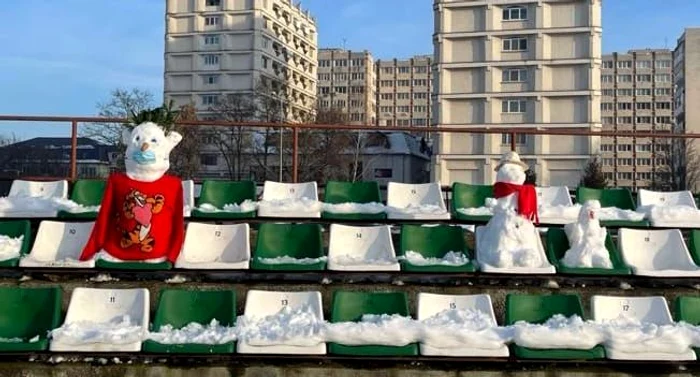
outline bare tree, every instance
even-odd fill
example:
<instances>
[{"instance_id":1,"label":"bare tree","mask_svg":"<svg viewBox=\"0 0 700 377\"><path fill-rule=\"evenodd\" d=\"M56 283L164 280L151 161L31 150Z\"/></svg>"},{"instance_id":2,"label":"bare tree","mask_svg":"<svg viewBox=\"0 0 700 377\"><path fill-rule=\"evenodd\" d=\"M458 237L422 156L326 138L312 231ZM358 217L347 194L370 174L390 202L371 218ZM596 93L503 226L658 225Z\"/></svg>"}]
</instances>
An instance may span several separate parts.
<instances>
[{"instance_id":1,"label":"bare tree","mask_svg":"<svg viewBox=\"0 0 700 377\"><path fill-rule=\"evenodd\" d=\"M675 190L684 190L697 191L700 187L700 150L698 146L699 141L695 139L676 139L670 143L670 147L667 152L657 151L655 154L657 158L666 159L667 165L657 170L654 185L657 188Z\"/></svg>"},{"instance_id":2,"label":"bare tree","mask_svg":"<svg viewBox=\"0 0 700 377\"><path fill-rule=\"evenodd\" d=\"M173 150L170 157L171 165L171 171L176 175L184 179L193 179L199 171L200 165L199 157L202 140L200 126L184 125L175 125L173 129L182 135L182 140ZM196 109L193 104L188 104L180 107L176 116L176 121L186 121L197 120Z\"/></svg>"},{"instance_id":3,"label":"bare tree","mask_svg":"<svg viewBox=\"0 0 700 377\"><path fill-rule=\"evenodd\" d=\"M102 117L115 118L127 118L133 113L138 113L152 106L154 98L151 92L135 88L129 89L116 89L111 92L110 97L106 102L97 103L98 115ZM89 137L105 144L118 146L122 144L121 139L122 132L124 125L117 123L90 123L81 128L81 136Z\"/></svg>"},{"instance_id":4,"label":"bare tree","mask_svg":"<svg viewBox=\"0 0 700 377\"><path fill-rule=\"evenodd\" d=\"M230 179L241 179L244 168L244 156L246 149L250 149L250 145L252 141L251 134L241 127L214 127L208 130L209 140L213 141L217 149L221 154L225 161ZM211 109L216 115L218 119L233 122L244 122L254 120L256 111L254 99L253 95L248 93L236 93L228 95L214 106Z\"/></svg>"}]
</instances>

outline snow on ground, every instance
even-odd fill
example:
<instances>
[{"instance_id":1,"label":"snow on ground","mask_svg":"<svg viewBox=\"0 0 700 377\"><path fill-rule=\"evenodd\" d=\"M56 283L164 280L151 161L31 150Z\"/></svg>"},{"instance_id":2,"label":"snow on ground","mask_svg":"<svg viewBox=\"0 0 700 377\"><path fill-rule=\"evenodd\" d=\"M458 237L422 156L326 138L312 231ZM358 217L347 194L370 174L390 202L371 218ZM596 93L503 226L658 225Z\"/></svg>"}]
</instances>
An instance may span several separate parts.
<instances>
[{"instance_id":1,"label":"snow on ground","mask_svg":"<svg viewBox=\"0 0 700 377\"><path fill-rule=\"evenodd\" d=\"M468 310L448 309L422 321L423 329L421 340L422 342L435 348L462 348L495 349L501 348L512 339L512 332L510 328L498 327L489 315L479 310Z\"/></svg>"},{"instance_id":2,"label":"snow on ground","mask_svg":"<svg viewBox=\"0 0 700 377\"><path fill-rule=\"evenodd\" d=\"M603 342L604 338L603 333L597 325L591 322L587 322L578 316L566 317L558 313L541 325L531 324L524 322L517 322L513 327L514 331L513 338L515 343L524 347L540 349L562 348L571 349L590 349Z\"/></svg>"},{"instance_id":3,"label":"snow on ground","mask_svg":"<svg viewBox=\"0 0 700 377\"><path fill-rule=\"evenodd\" d=\"M438 205L429 204L417 205L411 204L406 207L401 208L395 207L390 206L386 207L386 211L391 213L404 214L418 215L422 214L435 215L440 215L449 212L444 208Z\"/></svg>"},{"instance_id":4,"label":"snow on ground","mask_svg":"<svg viewBox=\"0 0 700 377\"><path fill-rule=\"evenodd\" d=\"M443 258L426 258L420 253L413 251L407 251L404 258L410 264L418 266L433 266L437 265L450 266L462 266L469 263L469 258L464 253L460 252L450 251L445 254Z\"/></svg>"},{"instance_id":5,"label":"snow on ground","mask_svg":"<svg viewBox=\"0 0 700 377\"><path fill-rule=\"evenodd\" d=\"M176 329L169 325L165 325L160 327L157 332L149 332L145 339L150 339L162 344L184 344L188 343L197 344L225 344L236 340L236 327L221 326L215 318L207 325L203 325L199 323L191 323L180 329Z\"/></svg>"},{"instance_id":6,"label":"snow on ground","mask_svg":"<svg viewBox=\"0 0 700 377\"><path fill-rule=\"evenodd\" d=\"M115 257L104 251L100 251L95 257L96 260L103 260L107 262L118 263L128 263L132 262L151 263L161 263L166 261L167 259L166 257L149 259L141 260L122 260Z\"/></svg>"},{"instance_id":7,"label":"snow on ground","mask_svg":"<svg viewBox=\"0 0 700 377\"><path fill-rule=\"evenodd\" d=\"M0 235L0 261L5 261L10 259L19 258L21 249L23 243L24 237L23 235L15 238L4 235Z\"/></svg>"},{"instance_id":8,"label":"snow on ground","mask_svg":"<svg viewBox=\"0 0 700 377\"><path fill-rule=\"evenodd\" d=\"M325 342L325 322L317 316L308 304L297 308L283 307L278 313L260 318L242 316L238 318L238 337L240 341L245 341L248 345L259 346L284 345L293 346L312 346Z\"/></svg>"},{"instance_id":9,"label":"snow on ground","mask_svg":"<svg viewBox=\"0 0 700 377\"><path fill-rule=\"evenodd\" d=\"M531 222L509 209L498 209L487 225L481 228L477 246L480 262L499 268L526 267L540 267L546 263L546 259L540 249L539 235Z\"/></svg>"},{"instance_id":10,"label":"snow on ground","mask_svg":"<svg viewBox=\"0 0 700 377\"><path fill-rule=\"evenodd\" d=\"M82 321L64 324L64 325L51 331L51 336L53 341L72 345L81 345L98 343L115 344L128 344L142 341L144 335L141 326L131 320L130 316L124 315L125 316L116 317L111 321L107 323L101 323Z\"/></svg>"},{"instance_id":11,"label":"snow on ground","mask_svg":"<svg viewBox=\"0 0 700 377\"><path fill-rule=\"evenodd\" d=\"M250 200L246 200L239 204L225 204L222 208L218 208L211 204L205 203L200 205L197 209L203 212L212 213L227 212L236 213L243 213L255 211L257 208L257 203Z\"/></svg>"},{"instance_id":12,"label":"snow on ground","mask_svg":"<svg viewBox=\"0 0 700 377\"><path fill-rule=\"evenodd\" d=\"M341 214L351 214L355 213L372 214L377 214L385 212L386 208L383 204L374 202L369 203L345 203L335 204L323 203L323 210L327 212Z\"/></svg>"},{"instance_id":13,"label":"snow on ground","mask_svg":"<svg viewBox=\"0 0 700 377\"><path fill-rule=\"evenodd\" d=\"M334 342L346 345L366 345L403 346L417 342L421 339L422 331L422 327L420 323L408 317L404 317L396 314L392 315L383 314L381 315L372 315L368 314L363 316L360 322L349 322L329 323L326 327L326 340L329 342Z\"/></svg>"},{"instance_id":14,"label":"snow on ground","mask_svg":"<svg viewBox=\"0 0 700 377\"><path fill-rule=\"evenodd\" d=\"M642 206L637 209L637 211L645 214L652 223L666 224L670 225L679 224L698 224L700 227L700 211L692 206L678 205L662 206L664 205L651 205L647 206Z\"/></svg>"},{"instance_id":15,"label":"snow on ground","mask_svg":"<svg viewBox=\"0 0 700 377\"><path fill-rule=\"evenodd\" d=\"M306 198L296 198L292 199L274 200L261 201L257 203L261 211L265 211L267 213L315 213L323 211L323 203L319 201Z\"/></svg>"},{"instance_id":16,"label":"snow on ground","mask_svg":"<svg viewBox=\"0 0 700 377\"><path fill-rule=\"evenodd\" d=\"M287 256L281 256L283 257L269 258L265 258L257 257L257 259L260 263L267 264L274 264L272 265L281 264L296 264L307 265L314 264L327 261L327 257L311 258L295 258Z\"/></svg>"}]
</instances>

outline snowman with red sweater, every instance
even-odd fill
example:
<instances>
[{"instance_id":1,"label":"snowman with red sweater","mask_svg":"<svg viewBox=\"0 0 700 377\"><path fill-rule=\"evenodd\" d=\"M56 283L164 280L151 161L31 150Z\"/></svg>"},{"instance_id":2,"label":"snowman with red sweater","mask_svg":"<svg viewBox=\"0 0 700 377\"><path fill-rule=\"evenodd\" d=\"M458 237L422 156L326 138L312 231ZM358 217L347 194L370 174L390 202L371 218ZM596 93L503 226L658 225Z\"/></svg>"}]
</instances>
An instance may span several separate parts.
<instances>
[{"instance_id":1,"label":"snowman with red sweater","mask_svg":"<svg viewBox=\"0 0 700 377\"><path fill-rule=\"evenodd\" d=\"M126 172L113 173L109 176L99 212L90 237L81 254L80 260L88 260L95 257L113 261L175 262L182 246L184 235L184 204L182 182L178 177L166 174L170 166L169 152L181 141L182 137L179 133L167 130L153 122L144 122L131 129L125 129L122 136L123 142L126 146L125 161Z\"/></svg>"}]
</instances>

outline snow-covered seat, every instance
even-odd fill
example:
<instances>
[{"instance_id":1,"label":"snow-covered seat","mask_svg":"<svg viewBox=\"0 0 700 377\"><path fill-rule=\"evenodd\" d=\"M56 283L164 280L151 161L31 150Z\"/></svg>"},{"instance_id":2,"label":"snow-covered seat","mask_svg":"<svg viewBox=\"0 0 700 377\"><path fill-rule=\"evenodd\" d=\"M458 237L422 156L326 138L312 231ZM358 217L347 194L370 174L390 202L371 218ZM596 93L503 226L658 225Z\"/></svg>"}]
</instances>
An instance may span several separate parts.
<instances>
[{"instance_id":1,"label":"snow-covered seat","mask_svg":"<svg viewBox=\"0 0 700 377\"><path fill-rule=\"evenodd\" d=\"M549 187L535 187L537 198L540 215L539 214L540 223L545 224L556 224L560 225L575 222L578 214L578 212L575 208L567 186L553 186Z\"/></svg>"},{"instance_id":2,"label":"snow-covered seat","mask_svg":"<svg viewBox=\"0 0 700 377\"><path fill-rule=\"evenodd\" d=\"M190 217L192 209L195 208L195 185L193 180L184 180L182 182L184 201L184 217Z\"/></svg>"},{"instance_id":3,"label":"snow-covered seat","mask_svg":"<svg viewBox=\"0 0 700 377\"><path fill-rule=\"evenodd\" d=\"M74 288L62 329L71 330L64 332L54 330L53 339L50 345L50 351L105 352L140 352L143 335L148 329L150 309L149 291L145 289L114 289Z\"/></svg>"},{"instance_id":4,"label":"snow-covered seat","mask_svg":"<svg viewBox=\"0 0 700 377\"><path fill-rule=\"evenodd\" d=\"M389 182L387 190L387 218L392 219L443 220L450 219L450 214L446 207L441 187L439 182L420 184L409 184L393 182Z\"/></svg>"},{"instance_id":5,"label":"snow-covered seat","mask_svg":"<svg viewBox=\"0 0 700 377\"><path fill-rule=\"evenodd\" d=\"M591 298L591 310L594 321L601 322L618 320L622 317L643 323L650 323L660 326L674 324L667 302L663 296L633 297L601 296L597 295ZM631 352L623 347L616 347L606 344L605 346L607 358L617 360L696 360L696 356L693 350L689 347L686 351L678 353L674 352L658 352L658 350L651 351ZM619 338L614 338L618 343L623 341ZM628 334L628 328L623 331ZM610 334L614 337L614 331ZM636 348L641 346L637 343ZM635 342L639 340L635 337Z\"/></svg>"},{"instance_id":6,"label":"snow-covered seat","mask_svg":"<svg viewBox=\"0 0 700 377\"><path fill-rule=\"evenodd\" d=\"M539 258L542 262L541 266L533 267L499 267L492 265L487 262L490 259L488 255L485 255L482 238L485 230L485 226L480 226L476 228L476 257L478 264L480 270L487 273L525 274L555 274L557 269L548 261L541 238L536 229L535 232L535 238L537 245L537 251L540 257Z\"/></svg>"},{"instance_id":7,"label":"snow-covered seat","mask_svg":"<svg viewBox=\"0 0 700 377\"><path fill-rule=\"evenodd\" d=\"M13 180L8 196L10 197L23 196L45 198L52 198L67 199L68 195L68 183L66 180L52 181L39 181Z\"/></svg>"},{"instance_id":8,"label":"snow-covered seat","mask_svg":"<svg viewBox=\"0 0 700 377\"><path fill-rule=\"evenodd\" d=\"M285 183L269 181L265 181L261 201L258 208L258 216L263 217L283 217L306 218L321 218L321 213L322 205L318 200L317 182L291 183Z\"/></svg>"},{"instance_id":9,"label":"snow-covered seat","mask_svg":"<svg viewBox=\"0 0 700 377\"><path fill-rule=\"evenodd\" d=\"M391 236L391 231L389 225L371 226L352 226L333 224L330 227L330 235L328 257L328 269L340 271L400 271L400 265L397 260Z\"/></svg>"},{"instance_id":10,"label":"snow-covered seat","mask_svg":"<svg viewBox=\"0 0 700 377\"><path fill-rule=\"evenodd\" d=\"M54 200L66 200L68 193L68 182L64 180L58 181L49 181L45 182L39 181L14 180L7 197L1 199L0 208L0 217L27 218L49 218L58 216L58 203Z\"/></svg>"},{"instance_id":11,"label":"snow-covered seat","mask_svg":"<svg viewBox=\"0 0 700 377\"><path fill-rule=\"evenodd\" d=\"M700 268L693 261L679 229L655 230L640 230L621 228L618 233L618 245L624 261L632 270L634 275L662 277L696 277L700 276Z\"/></svg>"},{"instance_id":12,"label":"snow-covered seat","mask_svg":"<svg viewBox=\"0 0 700 377\"><path fill-rule=\"evenodd\" d=\"M637 198L639 206L656 205L664 206L681 205L697 208L692 193L689 191L661 192L643 189L639 189Z\"/></svg>"},{"instance_id":13,"label":"snow-covered seat","mask_svg":"<svg viewBox=\"0 0 700 377\"><path fill-rule=\"evenodd\" d=\"M452 310L479 311L486 314L490 319L491 324L496 328L497 324L490 296L486 294L474 295L448 295L428 293L418 293L418 321L424 321L446 310ZM423 342L419 344L421 354L428 356L480 357L505 357L509 356L508 346L504 344L501 348L492 348L460 347L433 345Z\"/></svg>"},{"instance_id":14,"label":"snow-covered seat","mask_svg":"<svg viewBox=\"0 0 700 377\"><path fill-rule=\"evenodd\" d=\"M175 264L175 268L192 269L248 269L250 260L249 224L228 224L224 225L190 222L187 227L183 248Z\"/></svg>"},{"instance_id":15,"label":"snow-covered seat","mask_svg":"<svg viewBox=\"0 0 700 377\"><path fill-rule=\"evenodd\" d=\"M81 261L78 260L84 246L86 244L92 230L94 222L74 222L70 223L54 221L41 221L32 249L29 254L20 260L20 267L68 268L95 268L95 260Z\"/></svg>"},{"instance_id":16,"label":"snow-covered seat","mask_svg":"<svg viewBox=\"0 0 700 377\"><path fill-rule=\"evenodd\" d=\"M637 211L646 213L653 227L664 227L695 228L700 227L700 212L690 191L660 192L642 189L638 190L638 204Z\"/></svg>"},{"instance_id":17,"label":"snow-covered seat","mask_svg":"<svg viewBox=\"0 0 700 377\"><path fill-rule=\"evenodd\" d=\"M262 319L266 317L274 316L282 312L291 313L302 312L311 313L320 321L324 320L323 314L321 293L316 291L300 292L249 290L247 294L244 312L246 318ZM244 354L303 354L326 355L326 343L322 341L315 344L312 340L308 341L309 345L292 345L281 342L271 342L276 344L251 344L250 339L244 337L238 339L237 352Z\"/></svg>"}]
</instances>

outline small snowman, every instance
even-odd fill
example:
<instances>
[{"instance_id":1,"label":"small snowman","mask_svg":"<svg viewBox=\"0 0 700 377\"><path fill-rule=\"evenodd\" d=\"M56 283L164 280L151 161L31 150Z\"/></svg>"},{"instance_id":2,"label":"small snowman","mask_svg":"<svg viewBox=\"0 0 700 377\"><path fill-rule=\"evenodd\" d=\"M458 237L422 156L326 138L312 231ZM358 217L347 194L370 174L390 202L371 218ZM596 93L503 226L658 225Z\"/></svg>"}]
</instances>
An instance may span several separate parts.
<instances>
[{"instance_id":1,"label":"small snowman","mask_svg":"<svg viewBox=\"0 0 700 377\"><path fill-rule=\"evenodd\" d=\"M569 267L592 268L602 268L609 269L613 267L610 258L609 253L605 246L606 234L606 229L600 226L597 212L601 207L600 202L596 200L592 200L584 203L583 207L581 208L577 222L565 225L565 231L569 240L570 248L565 254L562 263Z\"/></svg>"}]
</instances>

